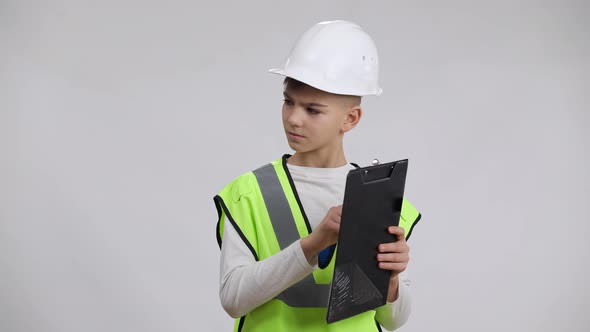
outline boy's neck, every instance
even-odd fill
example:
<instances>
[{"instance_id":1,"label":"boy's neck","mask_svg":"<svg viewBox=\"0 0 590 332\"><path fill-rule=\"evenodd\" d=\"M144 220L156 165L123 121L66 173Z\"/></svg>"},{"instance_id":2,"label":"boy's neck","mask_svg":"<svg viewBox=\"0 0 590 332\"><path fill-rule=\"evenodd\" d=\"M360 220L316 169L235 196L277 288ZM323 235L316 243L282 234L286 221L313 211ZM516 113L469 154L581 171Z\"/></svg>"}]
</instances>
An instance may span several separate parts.
<instances>
[{"instance_id":1,"label":"boy's neck","mask_svg":"<svg viewBox=\"0 0 590 332\"><path fill-rule=\"evenodd\" d=\"M287 163L292 165L299 166L309 167L324 168L334 168L343 166L348 163L344 154L343 150L333 152L321 152L317 151L311 152L295 152L292 156L288 158Z\"/></svg>"}]
</instances>

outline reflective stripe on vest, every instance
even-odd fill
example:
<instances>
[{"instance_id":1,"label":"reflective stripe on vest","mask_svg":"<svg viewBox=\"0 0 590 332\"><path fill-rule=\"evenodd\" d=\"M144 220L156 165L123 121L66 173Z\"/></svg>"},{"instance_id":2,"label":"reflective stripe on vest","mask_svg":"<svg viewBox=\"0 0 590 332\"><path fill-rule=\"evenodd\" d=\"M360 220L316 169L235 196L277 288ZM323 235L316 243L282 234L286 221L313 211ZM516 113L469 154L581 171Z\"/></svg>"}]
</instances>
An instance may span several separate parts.
<instances>
[{"instance_id":1,"label":"reflective stripe on vest","mask_svg":"<svg viewBox=\"0 0 590 332\"><path fill-rule=\"evenodd\" d=\"M293 215L287 199L279 181L278 176L272 164L268 164L252 172L257 180L277 239L281 250L283 250L300 238ZM312 274L309 274L302 280L288 288L275 297L292 307L327 307L328 303L330 288L330 284L316 284Z\"/></svg>"}]
</instances>

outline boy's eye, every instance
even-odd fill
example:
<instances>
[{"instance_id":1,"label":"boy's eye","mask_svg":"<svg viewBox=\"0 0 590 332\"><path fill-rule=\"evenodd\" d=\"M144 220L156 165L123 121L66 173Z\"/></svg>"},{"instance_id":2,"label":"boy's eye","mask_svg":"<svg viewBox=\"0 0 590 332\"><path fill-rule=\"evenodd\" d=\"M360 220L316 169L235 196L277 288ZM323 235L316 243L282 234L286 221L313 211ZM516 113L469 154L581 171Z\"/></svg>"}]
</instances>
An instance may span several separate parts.
<instances>
[{"instance_id":1,"label":"boy's eye","mask_svg":"<svg viewBox=\"0 0 590 332\"><path fill-rule=\"evenodd\" d=\"M283 100L286 105L292 106L293 104L293 102L287 99L285 99Z\"/></svg>"},{"instance_id":2,"label":"boy's eye","mask_svg":"<svg viewBox=\"0 0 590 332\"><path fill-rule=\"evenodd\" d=\"M321 112L313 108L307 108L307 112L314 115L317 114L318 114Z\"/></svg>"}]
</instances>

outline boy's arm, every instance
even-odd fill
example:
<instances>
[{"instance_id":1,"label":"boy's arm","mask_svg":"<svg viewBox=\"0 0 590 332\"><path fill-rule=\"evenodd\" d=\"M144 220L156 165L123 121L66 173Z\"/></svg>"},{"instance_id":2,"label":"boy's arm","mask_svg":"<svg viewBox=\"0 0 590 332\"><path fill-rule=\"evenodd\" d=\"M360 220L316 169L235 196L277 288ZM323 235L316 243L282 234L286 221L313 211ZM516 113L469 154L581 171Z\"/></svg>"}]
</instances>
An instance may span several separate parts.
<instances>
[{"instance_id":1,"label":"boy's arm","mask_svg":"<svg viewBox=\"0 0 590 332\"><path fill-rule=\"evenodd\" d=\"M388 302L387 304L376 309L376 320L387 330L392 331L403 325L409 318L411 311L411 296L409 291L410 281L406 273L403 272L398 275L398 295L396 300L392 302Z\"/></svg>"},{"instance_id":2,"label":"boy's arm","mask_svg":"<svg viewBox=\"0 0 590 332\"><path fill-rule=\"evenodd\" d=\"M405 229L398 226L389 226L386 231L395 236L394 242L383 243L378 246L378 253L376 257L380 268L385 270L389 270L391 274L387 299L387 304L377 310L376 319L382 326L391 331L401 326L407 321L411 309L408 291L409 281L404 273L409 263L409 247L406 242Z\"/></svg>"},{"instance_id":3,"label":"boy's arm","mask_svg":"<svg viewBox=\"0 0 590 332\"><path fill-rule=\"evenodd\" d=\"M330 209L324 218L309 236L295 242L278 253L261 261L256 261L251 252L244 243L231 223L225 223L221 250L220 293L220 299L223 307L229 315L235 318L242 316L273 298L286 289L302 279L314 270L317 260L317 254L326 247L336 242L338 235L342 211L342 204Z\"/></svg>"},{"instance_id":4,"label":"boy's arm","mask_svg":"<svg viewBox=\"0 0 590 332\"><path fill-rule=\"evenodd\" d=\"M231 317L237 318L242 316L270 300L289 287L302 279L315 269L307 260L299 240L278 253L261 261L256 261L251 252L244 243L231 223L227 222L224 226L223 242L221 248L220 281L220 298L222 306Z\"/></svg>"}]
</instances>

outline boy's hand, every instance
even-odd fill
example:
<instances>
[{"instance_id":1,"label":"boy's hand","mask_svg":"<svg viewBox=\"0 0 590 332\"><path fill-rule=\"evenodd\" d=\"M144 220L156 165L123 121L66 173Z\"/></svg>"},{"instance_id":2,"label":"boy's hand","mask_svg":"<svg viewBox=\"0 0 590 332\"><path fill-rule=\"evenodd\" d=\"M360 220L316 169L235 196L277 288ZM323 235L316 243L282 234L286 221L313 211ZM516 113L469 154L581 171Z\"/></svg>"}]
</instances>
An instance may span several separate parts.
<instances>
[{"instance_id":1,"label":"boy's hand","mask_svg":"<svg viewBox=\"0 0 590 332\"><path fill-rule=\"evenodd\" d=\"M390 226L387 231L391 234L396 235L397 240L394 242L380 244L378 247L379 254L377 255L377 259L380 268L391 271L388 297L388 301L392 302L397 299L399 282L398 275L406 269L409 261L409 251L410 249L405 240L405 232L403 228L396 226Z\"/></svg>"},{"instance_id":2,"label":"boy's hand","mask_svg":"<svg viewBox=\"0 0 590 332\"><path fill-rule=\"evenodd\" d=\"M342 205L341 205L330 208L325 217L311 234L300 241L305 255L308 261L311 261L311 258L316 255L325 248L337 242L339 232L342 213Z\"/></svg>"}]
</instances>

